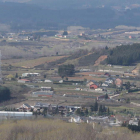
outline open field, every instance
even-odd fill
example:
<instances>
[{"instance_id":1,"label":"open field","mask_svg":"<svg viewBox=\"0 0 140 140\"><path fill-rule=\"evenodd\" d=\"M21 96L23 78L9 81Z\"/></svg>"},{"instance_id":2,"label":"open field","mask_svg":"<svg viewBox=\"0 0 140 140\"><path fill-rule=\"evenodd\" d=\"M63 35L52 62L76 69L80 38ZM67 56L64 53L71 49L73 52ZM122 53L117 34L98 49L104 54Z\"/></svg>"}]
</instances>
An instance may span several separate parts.
<instances>
[{"instance_id":1,"label":"open field","mask_svg":"<svg viewBox=\"0 0 140 140\"><path fill-rule=\"evenodd\" d=\"M23 62L14 63L11 65L18 67L28 68L32 68L39 65L51 62L55 61L64 57L66 56L53 56L51 57L43 57L36 59L23 61Z\"/></svg>"}]
</instances>

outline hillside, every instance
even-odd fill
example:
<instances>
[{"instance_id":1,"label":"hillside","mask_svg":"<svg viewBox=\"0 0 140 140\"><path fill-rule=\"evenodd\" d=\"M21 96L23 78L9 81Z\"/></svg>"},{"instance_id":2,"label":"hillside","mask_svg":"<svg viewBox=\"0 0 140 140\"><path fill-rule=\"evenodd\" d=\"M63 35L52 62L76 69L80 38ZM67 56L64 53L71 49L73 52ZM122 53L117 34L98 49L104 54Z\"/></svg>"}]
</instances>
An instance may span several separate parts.
<instances>
[{"instance_id":1,"label":"hillside","mask_svg":"<svg viewBox=\"0 0 140 140\"><path fill-rule=\"evenodd\" d=\"M132 45L126 45L118 46L111 50L110 49L110 54L108 55L107 62L108 64L119 65L127 65L125 66L133 64L139 61L140 61L140 44L134 44Z\"/></svg>"},{"instance_id":2,"label":"hillside","mask_svg":"<svg viewBox=\"0 0 140 140\"><path fill-rule=\"evenodd\" d=\"M67 64L74 64L76 66L97 66L102 62L114 65L122 65L126 66L133 65L138 62L140 61L140 44L134 44L132 45L128 45L116 46L115 48L107 50L106 49L98 50L94 51L80 50L74 53L67 57L62 58L58 60L48 63L47 67L57 67L58 65Z\"/></svg>"},{"instance_id":3,"label":"hillside","mask_svg":"<svg viewBox=\"0 0 140 140\"><path fill-rule=\"evenodd\" d=\"M98 60L98 63L104 61L106 59L108 52L107 50L103 49L102 50L98 50L94 52L93 51L92 49L91 51L85 50L80 50L75 52L67 57L65 57L61 59L48 63L47 62L47 67L51 68L54 67L58 67L59 65L66 64L72 64L76 66L93 66ZM44 67L44 65L41 66Z\"/></svg>"},{"instance_id":4,"label":"hillside","mask_svg":"<svg viewBox=\"0 0 140 140\"><path fill-rule=\"evenodd\" d=\"M17 67L32 68L36 67L37 68L41 68L39 67L45 68L47 65L47 68L56 68L60 65L67 64L72 64L79 67L82 66L97 66L101 64L103 61L104 65L106 63L114 65L122 65L126 66L133 65L138 62L140 61L140 44L135 44L131 45L127 45L117 46L115 48L106 50L105 48L103 49L92 51L94 50L87 51L89 50L82 50L82 49L65 56L57 56L43 57L35 59L19 61L15 62L11 60L11 65ZM8 65L8 61L3 61L4 65Z\"/></svg>"},{"instance_id":5,"label":"hillside","mask_svg":"<svg viewBox=\"0 0 140 140\"><path fill-rule=\"evenodd\" d=\"M94 8L90 7L84 8L77 8L72 10L68 8L59 10L61 9L53 10L55 9L42 8L37 5L33 5L20 3L14 3L7 2L3 3L0 3L0 15L1 19L0 24L2 24L9 25L10 29L14 30L18 30L41 29L47 29L52 30L65 29L69 26L77 26L88 27L92 29L96 29L100 28L102 29L109 28L113 28L119 25L134 26L140 26L140 18L139 14L140 12L140 8L130 10L122 11L116 11L109 7L101 8ZM61 3L61 5L67 3L65 2L66 3ZM55 3L56 6L60 5Z\"/></svg>"},{"instance_id":6,"label":"hillside","mask_svg":"<svg viewBox=\"0 0 140 140\"><path fill-rule=\"evenodd\" d=\"M100 65L100 63L106 59L107 59L107 55L103 55L99 57L95 62L94 66L96 66Z\"/></svg>"},{"instance_id":7,"label":"hillside","mask_svg":"<svg viewBox=\"0 0 140 140\"><path fill-rule=\"evenodd\" d=\"M46 63L48 63L59 60L60 59L66 57L64 56L53 56L51 57L43 57L36 59L23 61L23 62L14 63L11 65L18 67L28 68L32 68L39 65Z\"/></svg>"}]
</instances>

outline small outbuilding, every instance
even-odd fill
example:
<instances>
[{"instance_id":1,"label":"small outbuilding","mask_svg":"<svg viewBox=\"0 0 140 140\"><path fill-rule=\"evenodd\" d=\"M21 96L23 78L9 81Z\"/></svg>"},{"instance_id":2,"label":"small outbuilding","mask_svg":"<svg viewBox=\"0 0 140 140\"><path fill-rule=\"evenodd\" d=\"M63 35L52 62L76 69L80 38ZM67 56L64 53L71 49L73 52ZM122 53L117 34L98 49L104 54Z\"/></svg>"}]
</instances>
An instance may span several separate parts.
<instances>
[{"instance_id":1,"label":"small outbuilding","mask_svg":"<svg viewBox=\"0 0 140 140\"><path fill-rule=\"evenodd\" d=\"M93 84L91 86L90 84L90 89L97 89L99 87L97 85Z\"/></svg>"},{"instance_id":2,"label":"small outbuilding","mask_svg":"<svg viewBox=\"0 0 140 140\"><path fill-rule=\"evenodd\" d=\"M117 87L121 87L123 84L123 80L119 78L118 77L115 81L115 83Z\"/></svg>"},{"instance_id":3,"label":"small outbuilding","mask_svg":"<svg viewBox=\"0 0 140 140\"><path fill-rule=\"evenodd\" d=\"M18 83L30 83L32 81L25 79L20 79L19 78Z\"/></svg>"}]
</instances>

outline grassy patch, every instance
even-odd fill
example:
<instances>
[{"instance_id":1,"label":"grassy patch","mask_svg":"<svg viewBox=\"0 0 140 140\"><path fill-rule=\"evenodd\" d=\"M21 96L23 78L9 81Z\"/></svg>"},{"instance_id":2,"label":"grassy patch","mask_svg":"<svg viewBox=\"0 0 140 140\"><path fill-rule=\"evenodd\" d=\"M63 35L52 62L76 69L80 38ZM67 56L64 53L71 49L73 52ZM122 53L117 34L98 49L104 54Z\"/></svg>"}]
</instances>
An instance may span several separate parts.
<instances>
[{"instance_id":1,"label":"grassy patch","mask_svg":"<svg viewBox=\"0 0 140 140\"><path fill-rule=\"evenodd\" d=\"M12 64L14 66L28 68L32 68L39 65L46 63L52 62L62 58L66 56L53 56L51 57L42 57L37 59L29 60L25 61Z\"/></svg>"}]
</instances>

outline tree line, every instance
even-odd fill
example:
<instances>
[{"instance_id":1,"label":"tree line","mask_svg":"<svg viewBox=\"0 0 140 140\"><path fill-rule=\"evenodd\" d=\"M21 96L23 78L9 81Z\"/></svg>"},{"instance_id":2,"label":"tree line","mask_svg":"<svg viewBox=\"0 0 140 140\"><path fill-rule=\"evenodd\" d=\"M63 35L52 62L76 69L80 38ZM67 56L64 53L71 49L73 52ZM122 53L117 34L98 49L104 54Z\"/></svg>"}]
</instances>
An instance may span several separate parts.
<instances>
[{"instance_id":1,"label":"tree line","mask_svg":"<svg viewBox=\"0 0 140 140\"><path fill-rule=\"evenodd\" d=\"M76 110L76 114L80 116L88 116L96 113L98 115L109 115L113 113L110 111L109 106L108 108L103 105L98 105L98 103L96 100L94 104L90 106L90 109L86 108L79 108Z\"/></svg>"}]
</instances>

